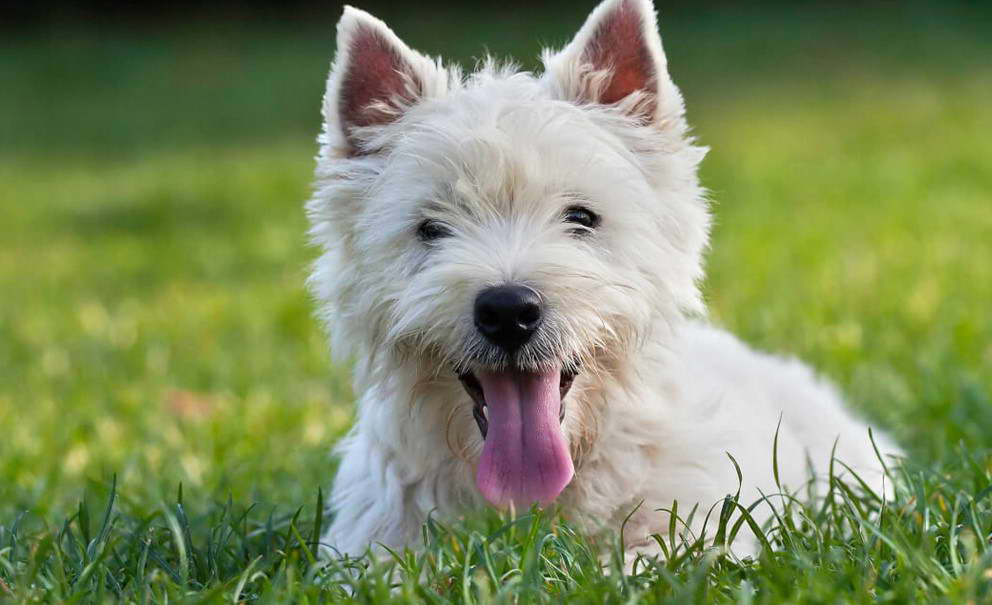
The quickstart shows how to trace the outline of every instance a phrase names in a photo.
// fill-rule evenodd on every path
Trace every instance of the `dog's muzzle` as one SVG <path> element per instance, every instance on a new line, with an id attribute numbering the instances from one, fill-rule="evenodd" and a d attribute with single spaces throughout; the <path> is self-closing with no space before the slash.
<path id="1" fill-rule="evenodd" d="M 512 283 L 486 288 L 477 295 L 474 305 L 474 323 L 478 332 L 492 348 L 490 360 L 480 357 L 473 361 L 474 365 L 458 372 L 460 380 L 473 402 L 473 415 L 484 441 L 476 476 L 477 488 L 487 500 L 498 507 L 513 506 L 525 509 L 535 502 L 544 505 L 553 501 L 571 480 L 574 470 L 567 441 L 561 427 L 565 410 L 564 400 L 575 379 L 574 365 L 551 359 L 539 359 L 534 346 L 527 346 L 544 322 L 544 306 L 540 295 L 530 287 Z"/>

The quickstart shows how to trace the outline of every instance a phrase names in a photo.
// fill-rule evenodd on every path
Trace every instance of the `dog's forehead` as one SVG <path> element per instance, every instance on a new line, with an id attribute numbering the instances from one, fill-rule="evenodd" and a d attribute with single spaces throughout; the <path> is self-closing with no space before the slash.
<path id="1" fill-rule="evenodd" d="M 609 122 L 597 122 L 595 116 L 573 105 L 550 98 L 534 81 L 529 89 L 516 83 L 496 82 L 488 86 L 462 91 L 410 115 L 396 141 L 397 175 L 418 174 L 432 190 L 432 197 L 448 206 L 472 206 L 483 200 L 501 207 L 525 200 L 533 201 L 564 195 L 595 196 L 613 181 L 624 181 L 625 187 L 642 180 L 642 169 L 635 154 L 624 146 Z"/>

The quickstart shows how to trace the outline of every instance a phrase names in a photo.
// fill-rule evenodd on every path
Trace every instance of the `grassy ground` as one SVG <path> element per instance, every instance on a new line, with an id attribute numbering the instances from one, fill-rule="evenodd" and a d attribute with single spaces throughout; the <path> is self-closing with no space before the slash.
<path id="1" fill-rule="evenodd" d="M 868 602 L 992 600 L 992 398 L 992 109 L 987 16 L 961 9 L 912 6 L 847 15 L 827 9 L 697 14 L 678 8 L 661 15 L 673 73 L 682 85 L 701 140 L 713 148 L 703 174 L 717 201 L 718 220 L 706 289 L 714 318 L 759 347 L 800 355 L 839 383 L 857 408 L 893 432 L 910 453 L 897 501 L 884 505 L 859 489 L 838 484 L 822 509 L 776 501 L 794 513 L 762 532 L 777 548 L 754 563 L 691 545 L 629 577 L 599 567 L 590 544 L 556 519 L 530 515 L 513 522 L 487 516 L 450 528 L 426 527 L 427 554 L 359 571 L 368 562 L 310 565 L 318 491 L 332 476 L 329 448 L 348 426 L 351 400 L 346 369 L 332 368 L 302 284 L 312 252 L 305 247 L 302 202 L 307 196 L 322 83 L 332 48 L 332 16 L 318 26 L 243 27 L 218 22 L 165 30 L 69 30 L 5 39 L 0 68 L 0 116 L 0 318 L 0 599 L 315 600 L 548 601 Z M 530 60 L 538 40 L 561 42 L 582 21 L 582 9 L 556 14 L 451 14 L 442 37 L 435 21 L 393 11 L 397 31 L 417 47 L 465 58 L 488 49 Z M 727 503 L 713 512 L 713 532 L 733 532 L 740 513 Z"/>

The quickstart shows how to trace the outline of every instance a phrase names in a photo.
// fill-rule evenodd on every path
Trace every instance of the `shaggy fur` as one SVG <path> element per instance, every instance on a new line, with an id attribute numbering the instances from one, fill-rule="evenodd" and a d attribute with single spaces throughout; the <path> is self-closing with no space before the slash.
<path id="1" fill-rule="evenodd" d="M 710 221 L 705 193 L 696 177 L 704 152 L 688 134 L 681 96 L 670 79 L 650 0 L 605 0 L 562 52 L 544 52 L 544 74 L 537 75 L 487 61 L 469 76 L 410 50 L 380 20 L 348 7 L 338 26 L 338 51 L 328 82 L 315 193 L 308 205 L 313 240 L 323 249 L 310 280 L 337 359 L 354 361 L 354 386 L 358 399 L 356 424 L 338 448 L 341 460 L 331 499 L 333 518 L 324 543 L 340 553 L 361 554 L 371 545 L 415 546 L 428 513 L 450 518 L 487 505 L 474 480 L 484 442 L 472 414 L 473 403 L 458 379 L 459 372 L 514 368 L 535 373 L 573 363 L 581 369 L 565 399 L 561 428 L 576 474 L 555 501 L 565 515 L 590 528 L 614 530 L 643 501 L 625 529 L 630 551 L 650 550 L 649 534 L 667 529 L 666 509 L 676 500 L 684 511 L 698 503 L 704 510 L 739 487 L 729 451 L 743 470 L 742 501 L 777 492 L 772 469 L 772 441 L 780 422 L 778 453 L 780 481 L 791 491 L 805 487 L 813 470 L 826 471 L 835 442 L 837 457 L 879 486 L 882 470 L 863 423 L 846 413 L 837 392 L 800 363 L 754 352 L 730 335 L 704 322 L 699 284 Z M 546 306 L 541 331 L 512 359 L 487 343 L 473 324 L 473 301 L 485 286 L 523 282 L 538 293 Z M 579 234 L 561 218 L 563 210 L 579 204 L 602 217 L 598 228 Z M 443 223 L 447 237 L 424 242 L 417 229 L 426 219 Z M 898 451 L 878 433 L 875 440 L 885 454 Z M 753 552 L 753 544 L 741 542 L 741 552 Z"/>

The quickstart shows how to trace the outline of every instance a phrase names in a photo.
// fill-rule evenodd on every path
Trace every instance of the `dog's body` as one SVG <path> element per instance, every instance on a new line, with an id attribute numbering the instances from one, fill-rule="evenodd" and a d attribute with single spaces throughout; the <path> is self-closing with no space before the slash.
<path id="1" fill-rule="evenodd" d="M 643 501 L 625 530 L 630 550 L 650 550 L 649 535 L 668 527 L 663 507 L 708 507 L 739 488 L 730 453 L 743 471 L 742 501 L 778 492 L 772 466 L 776 430 L 779 479 L 784 489 L 797 490 L 829 465 L 831 451 L 868 481 L 880 485 L 882 468 L 864 425 L 847 414 L 836 392 L 799 363 L 752 352 L 728 334 L 690 317 L 703 313 L 698 287 L 709 226 L 707 204 L 695 172 L 704 153 L 687 134 L 680 94 L 669 77 L 649 0 L 605 0 L 565 51 L 545 54 L 545 74 L 537 76 L 487 64 L 469 79 L 408 49 L 384 24 L 364 13 L 348 8 L 338 28 L 338 54 L 329 80 L 316 193 L 309 206 L 315 241 L 324 248 L 311 280 L 339 358 L 354 358 L 358 411 L 355 427 L 340 447 L 341 464 L 331 497 L 334 518 L 324 542 L 340 553 L 361 554 L 371 545 L 414 546 L 428 514 L 452 518 L 490 503 L 502 507 L 557 503 L 564 513 L 582 524 L 613 529 Z M 898 451 L 880 436 L 875 440 L 884 454 Z"/>

